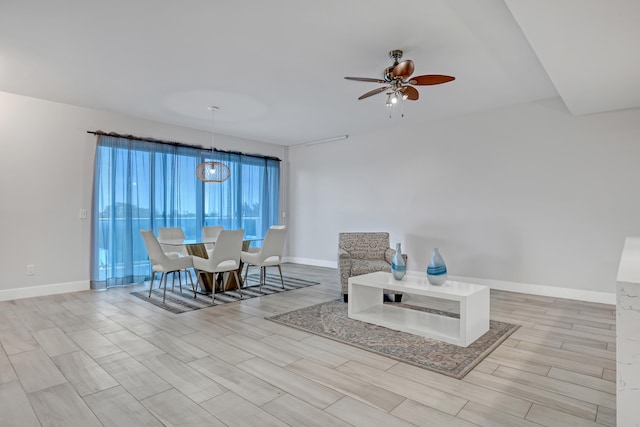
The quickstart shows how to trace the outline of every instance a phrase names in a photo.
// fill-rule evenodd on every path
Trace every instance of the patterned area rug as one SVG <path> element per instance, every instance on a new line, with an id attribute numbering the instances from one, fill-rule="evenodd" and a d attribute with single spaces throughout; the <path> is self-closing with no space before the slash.
<path id="1" fill-rule="evenodd" d="M 462 378 L 509 336 L 520 327 L 517 325 L 491 320 L 488 332 L 466 348 L 427 338 L 347 318 L 347 305 L 340 299 L 292 311 L 267 318 L 269 320 L 290 326 L 404 362 L 459 379 Z M 410 305 L 410 308 L 458 317 L 458 315 Z M 400 305 L 408 307 L 405 303 Z"/>
<path id="2" fill-rule="evenodd" d="M 198 294 L 196 299 L 194 299 L 190 284 L 183 284 L 183 291 L 181 294 L 177 285 L 172 292 L 168 282 L 165 303 L 162 302 L 163 292 L 163 288 L 154 287 L 150 299 L 148 289 L 141 291 L 131 292 L 131 294 L 154 305 L 176 314 L 188 311 L 196 310 L 216 305 L 248 299 L 302 288 L 320 283 L 283 275 L 285 289 L 282 288 L 279 275 L 275 275 L 267 274 L 266 283 L 259 292 L 259 278 L 257 274 L 252 274 L 247 277 L 247 281 L 242 289 L 243 298 L 241 298 L 240 293 L 236 290 L 229 291 L 215 294 L 215 305 L 212 301 L 211 297 L 206 295 Z"/>

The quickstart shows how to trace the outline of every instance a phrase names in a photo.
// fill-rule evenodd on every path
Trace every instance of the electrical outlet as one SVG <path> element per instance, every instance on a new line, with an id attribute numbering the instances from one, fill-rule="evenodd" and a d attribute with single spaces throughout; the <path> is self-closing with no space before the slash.
<path id="1" fill-rule="evenodd" d="M 32 265 L 32 264 L 26 266 L 26 274 L 29 275 L 36 275 L 36 265 Z"/>

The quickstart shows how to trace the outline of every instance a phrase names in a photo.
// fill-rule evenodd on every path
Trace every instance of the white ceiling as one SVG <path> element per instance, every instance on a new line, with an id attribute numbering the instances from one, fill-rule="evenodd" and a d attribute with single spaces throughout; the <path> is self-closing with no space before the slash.
<path id="1" fill-rule="evenodd" d="M 636 46 L 640 36 L 640 3 L 636 0 L 408 0 L 401 2 L 370 0 L 272 1 L 164 0 L 1 0 L 0 5 L 0 90 L 205 130 L 211 130 L 210 104 L 220 106 L 215 118 L 215 132 L 284 145 L 294 145 L 342 135 L 406 125 L 528 102 L 560 95 L 572 114 L 582 114 L 640 106 L 640 61 Z M 381 85 L 343 80 L 344 76 L 381 78 L 384 68 L 392 64 L 387 53 L 393 49 L 404 49 L 404 58 L 415 61 L 415 74 L 452 74 L 457 80 L 443 85 L 419 87 L 420 101 L 404 101 L 404 119 L 397 110 L 389 120 L 384 93 L 359 101 L 358 96 Z"/>
<path id="2" fill-rule="evenodd" d="M 639 52 L 640 32 L 640 0 L 505 0 L 572 115 L 581 115 L 636 107 L 640 106 L 640 56 Z"/>

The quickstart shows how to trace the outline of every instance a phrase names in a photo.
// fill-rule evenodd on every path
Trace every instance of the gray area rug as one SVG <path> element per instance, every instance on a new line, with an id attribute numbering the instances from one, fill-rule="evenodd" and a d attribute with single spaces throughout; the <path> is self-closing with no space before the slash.
<path id="1" fill-rule="evenodd" d="M 340 299 L 308 307 L 266 318 L 269 320 L 290 326 L 343 343 L 347 344 L 458 379 L 462 378 L 509 336 L 518 329 L 519 325 L 491 320 L 488 332 L 466 348 L 427 338 L 347 318 L 347 304 Z M 442 312 L 422 307 L 411 306 L 410 308 L 458 317 L 456 314 Z M 400 304 L 407 308 L 406 304 Z"/>
<path id="2" fill-rule="evenodd" d="M 168 282 L 165 303 L 162 302 L 163 294 L 163 288 L 154 287 L 150 299 L 148 289 L 141 291 L 131 292 L 131 294 L 154 305 L 176 314 L 242 300 L 298 289 L 319 284 L 319 282 L 315 282 L 288 276 L 283 276 L 285 289 L 282 288 L 279 275 L 267 274 L 264 286 L 259 291 L 259 278 L 257 274 L 252 274 L 247 277 L 247 281 L 242 289 L 243 298 L 237 290 L 228 291 L 215 294 L 215 303 L 213 303 L 211 297 L 206 295 L 198 294 L 196 299 L 194 299 L 190 284 L 183 284 L 183 291 L 181 294 L 177 284 L 172 292 Z"/>

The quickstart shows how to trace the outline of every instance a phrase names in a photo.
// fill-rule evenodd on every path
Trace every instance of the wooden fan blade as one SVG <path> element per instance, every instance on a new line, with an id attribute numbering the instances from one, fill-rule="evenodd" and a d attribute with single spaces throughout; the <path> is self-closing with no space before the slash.
<path id="1" fill-rule="evenodd" d="M 403 93 L 406 95 L 408 100 L 418 100 L 419 98 L 419 94 L 418 90 L 411 86 L 403 86 Z"/>
<path id="2" fill-rule="evenodd" d="M 443 75 L 423 75 L 419 76 L 416 76 L 410 79 L 407 83 L 414 85 L 435 85 L 449 82 L 455 80 L 455 77 Z"/>
<path id="3" fill-rule="evenodd" d="M 412 60 L 406 60 L 396 65 L 392 73 L 394 77 L 399 78 L 403 80 L 407 79 L 414 71 L 414 64 Z"/>
<path id="4" fill-rule="evenodd" d="M 385 87 L 381 87 L 368 92 L 359 97 L 358 99 L 361 100 L 368 97 L 372 96 L 379 93 L 383 92 L 389 88 L 389 86 L 383 86 Z"/>
<path id="5" fill-rule="evenodd" d="M 350 77 L 344 77 L 345 79 L 350 80 L 367 82 L 382 83 L 387 83 L 385 80 L 372 78 L 351 77 Z"/>

